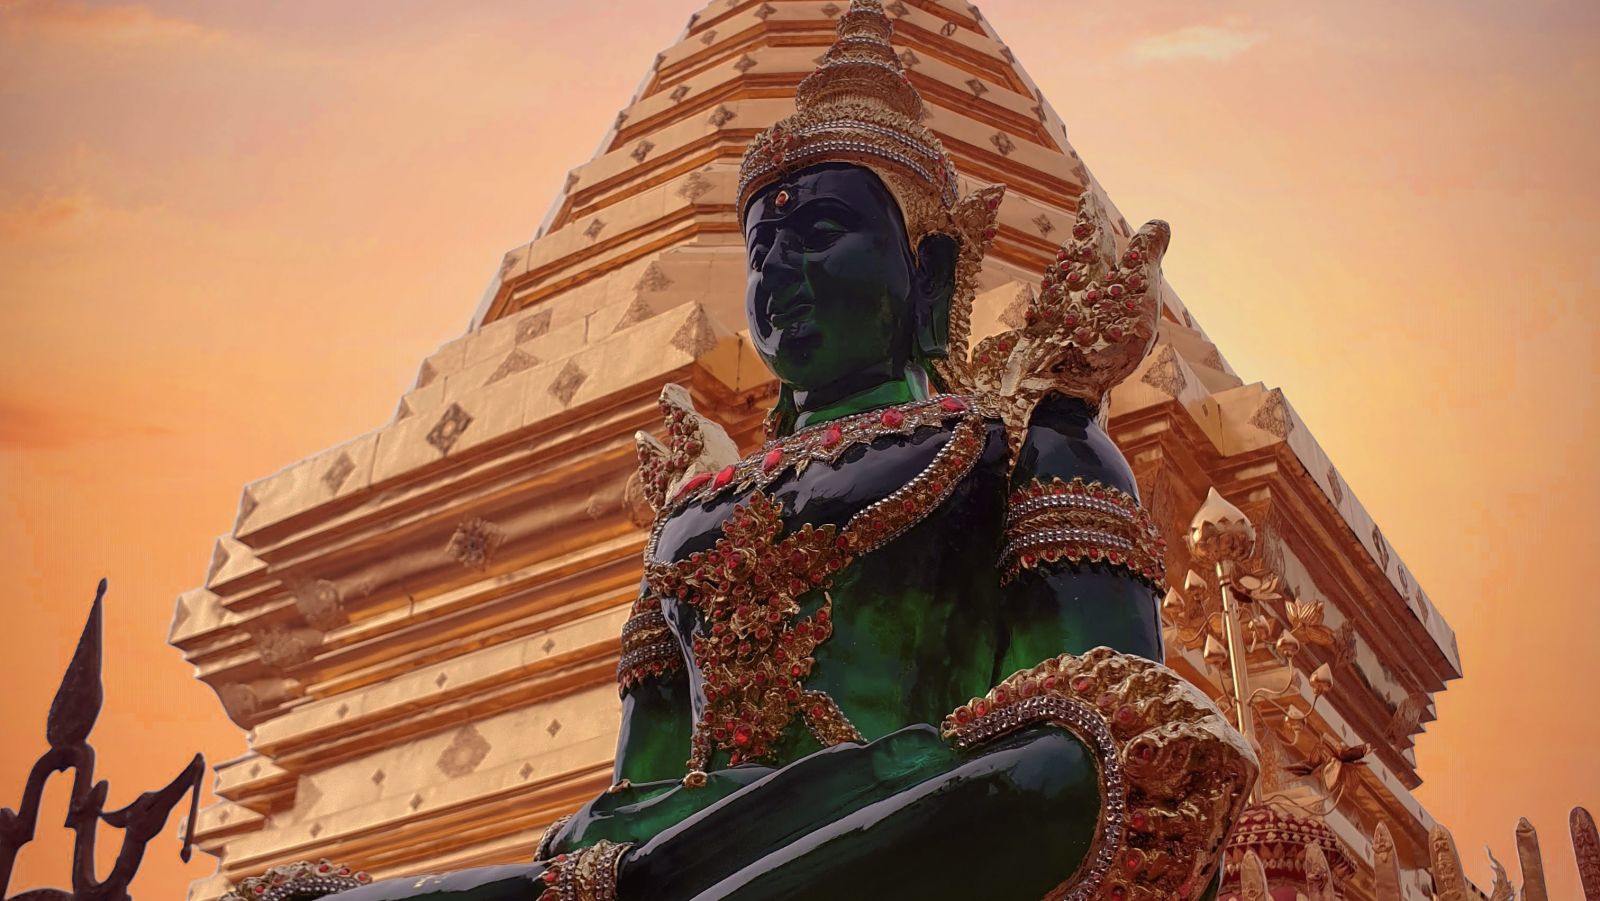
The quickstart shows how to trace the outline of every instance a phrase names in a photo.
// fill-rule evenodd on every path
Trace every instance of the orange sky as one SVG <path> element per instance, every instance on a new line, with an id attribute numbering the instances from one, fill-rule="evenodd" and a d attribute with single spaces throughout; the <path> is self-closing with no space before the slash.
<path id="1" fill-rule="evenodd" d="M 672 43 L 692 9 L 674 0 L 610 0 L 606 4 L 423 0 L 113 4 L 0 0 L 0 555 L 11 641 L 0 748 L 0 804 L 15 804 L 25 768 L 44 747 L 43 717 L 98 577 L 109 576 L 106 709 L 95 737 L 115 803 L 167 781 L 198 748 L 215 763 L 241 752 L 244 741 L 164 638 L 174 596 L 200 582 L 214 536 L 230 527 L 242 484 L 386 420 L 425 354 L 463 329 L 503 251 L 529 238 L 568 168 L 585 161 L 655 53 Z M 1515 870 L 1511 828 L 1525 814 L 1541 829 L 1554 898 L 1576 896 L 1565 814 L 1575 802 L 1600 808 L 1600 715 L 1584 693 L 1600 682 L 1592 516 L 1600 507 L 1595 389 L 1600 328 L 1600 124 L 1600 6 L 1589 0 L 1349 0 L 1343 4 L 1161 0 L 1137 4 L 989 0 L 981 6 L 1067 122 L 1074 144 L 1131 221 L 1160 216 L 1175 227 L 1167 275 L 1243 377 L 1280 385 L 1457 632 L 1467 678 L 1452 684 L 1419 748 L 1423 803 L 1457 833 L 1471 876 L 1487 881 L 1486 843 Z M 171 841 L 154 847 L 134 892 L 145 899 L 181 898 L 188 880 L 210 872 L 209 858 L 182 867 Z M 25 852 L 13 892 L 66 874 L 60 841 Z M 56 788 L 40 830 L 55 839 L 65 792 Z"/>

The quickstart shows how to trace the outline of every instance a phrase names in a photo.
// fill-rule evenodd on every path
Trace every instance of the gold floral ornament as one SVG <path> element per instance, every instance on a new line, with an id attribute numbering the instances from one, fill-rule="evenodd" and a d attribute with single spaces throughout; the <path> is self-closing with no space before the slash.
<path id="1" fill-rule="evenodd" d="M 783 510 L 778 503 L 759 492 L 735 509 L 715 547 L 676 565 L 651 564 L 650 581 L 656 589 L 698 606 L 709 627 L 692 641 L 693 657 L 704 678 L 705 706 L 692 738 L 690 770 L 703 771 L 717 747 L 731 751 L 731 764 L 767 758 L 788 724 L 805 709 L 803 683 L 814 665 L 813 651 L 832 634 L 831 605 L 827 600 L 809 616 L 798 618 L 800 597 L 823 583 L 851 560 L 848 543 L 831 525 L 818 528 L 808 524 L 780 540 Z"/>
<path id="2" fill-rule="evenodd" d="M 1160 264 L 1171 234 L 1165 222 L 1153 221 L 1140 228 L 1119 256 L 1111 221 L 1095 194 L 1084 193 L 1072 234 L 1074 239 L 1063 245 L 1055 262 L 1046 268 L 1040 290 L 1025 311 L 1025 326 L 986 338 L 976 349 L 971 363 L 972 388 L 1001 402 L 1014 445 L 1019 443 L 1035 405 L 1046 395 L 1056 393 L 1079 398 L 1100 409 L 1109 390 L 1133 372 L 1153 346 L 1159 312 Z"/>
<path id="3" fill-rule="evenodd" d="M 233 887 L 220 901 L 307 901 L 366 885 L 372 881 L 369 874 L 323 859 L 316 863 L 302 862 L 274 867 L 261 876 L 246 878 Z"/>
<path id="4" fill-rule="evenodd" d="M 854 0 L 837 24 L 837 38 L 816 70 L 799 84 L 795 113 L 755 137 L 742 160 L 737 208 L 744 211 L 755 194 L 806 168 L 827 163 L 846 163 L 865 167 L 879 177 L 899 205 L 911 249 L 915 254 L 924 238 L 938 234 L 953 238 L 959 245 L 949 325 L 949 357 L 933 362 L 944 389 L 967 394 L 966 361 L 971 307 L 983 258 L 993 241 L 1004 186 L 988 186 L 958 200 L 956 170 L 939 139 L 922 123 L 928 114 L 921 96 L 907 78 L 891 42 L 894 26 L 879 0 Z"/>
<path id="5" fill-rule="evenodd" d="M 1079 870 L 1047 895 L 1047 899 L 1138 901 L 1198 898 L 1205 890 L 1233 823 L 1245 804 L 1258 767 L 1249 745 L 1202 692 L 1173 671 L 1151 661 L 1102 647 L 1080 656 L 1063 655 L 1012 675 L 982 698 L 975 698 L 944 719 L 940 732 L 959 749 L 975 748 L 1004 735 L 1044 723 L 1066 729 L 1078 737 L 1097 760 L 1103 803 L 1095 841 Z"/>

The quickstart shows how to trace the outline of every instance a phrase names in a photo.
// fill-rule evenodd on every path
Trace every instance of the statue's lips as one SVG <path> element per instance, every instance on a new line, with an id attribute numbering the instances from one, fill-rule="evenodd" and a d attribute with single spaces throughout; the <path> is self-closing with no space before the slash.
<path id="1" fill-rule="evenodd" d="M 807 303 L 801 303 L 786 308 L 771 315 L 769 321 L 772 327 L 777 330 L 783 330 L 810 319 L 814 309 L 814 305 Z"/>

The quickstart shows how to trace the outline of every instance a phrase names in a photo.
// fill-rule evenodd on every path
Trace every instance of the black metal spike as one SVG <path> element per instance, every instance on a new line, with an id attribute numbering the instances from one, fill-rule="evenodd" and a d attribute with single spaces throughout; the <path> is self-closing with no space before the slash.
<path id="1" fill-rule="evenodd" d="M 103 689 L 101 680 L 102 646 L 102 606 L 108 583 L 101 578 L 91 610 L 74 654 L 49 711 L 47 725 L 47 739 L 52 748 L 64 749 L 86 741 L 96 722 L 103 702 Z"/>

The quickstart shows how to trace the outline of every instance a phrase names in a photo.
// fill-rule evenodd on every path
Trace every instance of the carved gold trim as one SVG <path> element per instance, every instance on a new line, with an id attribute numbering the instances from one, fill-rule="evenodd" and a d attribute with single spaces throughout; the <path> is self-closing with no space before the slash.
<path id="1" fill-rule="evenodd" d="M 1063 655 L 1012 675 L 982 698 L 975 698 L 945 718 L 940 732 L 959 749 L 973 748 L 1004 735 L 1039 724 L 1057 725 L 1075 734 L 1097 758 L 1103 799 L 1096 842 L 1076 873 L 1047 895 L 1047 899 L 1139 901 L 1199 897 L 1206 889 L 1231 825 L 1244 806 L 1257 771 L 1255 755 L 1207 696 L 1173 671 L 1151 661 L 1102 647 L 1080 656 Z"/>

